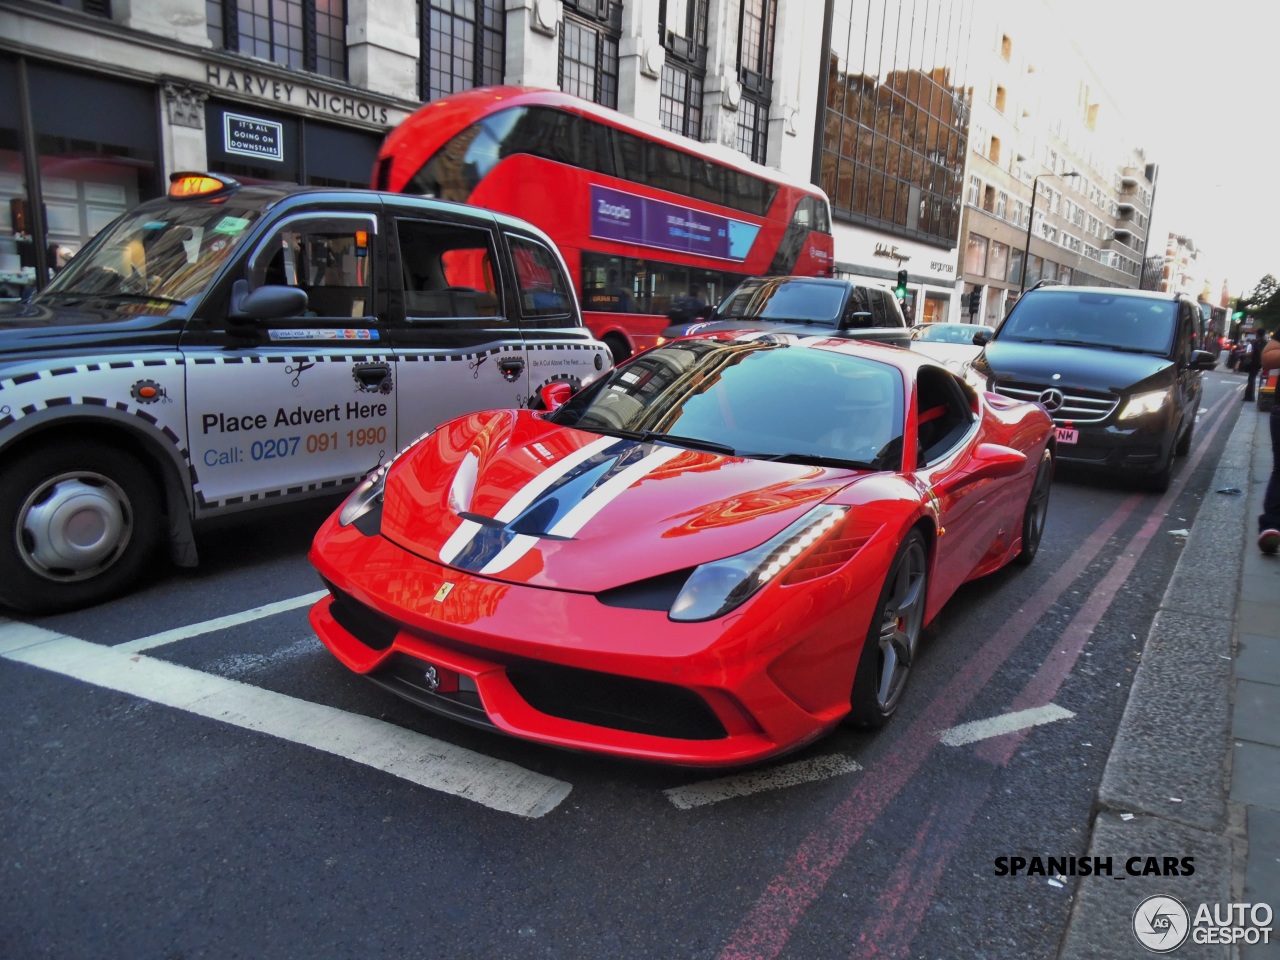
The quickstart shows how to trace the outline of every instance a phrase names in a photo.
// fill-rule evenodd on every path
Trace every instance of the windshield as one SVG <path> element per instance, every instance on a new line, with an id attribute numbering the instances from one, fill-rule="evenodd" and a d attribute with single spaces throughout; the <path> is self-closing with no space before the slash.
<path id="1" fill-rule="evenodd" d="M 235 250 L 261 211 L 260 204 L 238 204 L 235 196 L 217 201 L 174 201 L 131 212 L 111 224 L 67 265 L 37 299 L 42 300 L 90 299 L 127 301 L 139 312 L 163 312 L 175 303 L 184 303 L 199 296 Z"/>
<path id="2" fill-rule="evenodd" d="M 973 345 L 973 337 L 975 333 L 984 328 L 979 325 L 943 323 L 937 323 L 924 327 L 917 338 L 922 341 Z"/>
<path id="3" fill-rule="evenodd" d="M 764 280 L 745 282 L 735 289 L 718 308 L 718 316 L 724 318 L 759 320 L 786 320 L 805 321 L 838 327 L 846 289 L 843 285 L 799 280 Z"/>
<path id="4" fill-rule="evenodd" d="M 1120 350 L 1167 355 L 1173 342 L 1177 305 L 1173 299 L 1155 299 L 1116 293 L 1089 291 L 1038 291 L 1018 303 L 999 331 L 998 340 L 1063 344 L 1078 344 Z"/>
<path id="5" fill-rule="evenodd" d="M 646 352 L 578 394 L 549 418 L 559 424 L 593 432 L 638 436 L 642 439 L 668 439 L 673 444 L 749 457 L 878 469 L 900 469 L 903 425 L 903 384 L 899 369 L 869 359 L 821 349 L 755 341 L 690 340 L 673 342 Z"/>

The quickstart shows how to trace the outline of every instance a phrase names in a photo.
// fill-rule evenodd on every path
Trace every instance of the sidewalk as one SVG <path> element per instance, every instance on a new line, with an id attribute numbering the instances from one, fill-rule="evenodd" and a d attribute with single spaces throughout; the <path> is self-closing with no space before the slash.
<path id="1" fill-rule="evenodd" d="M 1119 875 L 1130 856 L 1194 857 L 1194 875 L 1177 877 L 1081 878 L 1059 956 L 1061 960 L 1152 957 L 1133 933 L 1133 912 L 1148 895 L 1176 896 L 1194 916 L 1199 904 L 1266 903 L 1276 912 L 1270 944 L 1227 946 L 1187 941 L 1170 954 L 1180 960 L 1199 958 L 1254 960 L 1280 957 L 1280 556 L 1264 557 L 1256 547 L 1256 518 L 1273 464 L 1267 415 L 1251 403 L 1239 403 L 1240 413 L 1151 629 L 1099 792 L 1089 856 L 1112 857 Z"/>

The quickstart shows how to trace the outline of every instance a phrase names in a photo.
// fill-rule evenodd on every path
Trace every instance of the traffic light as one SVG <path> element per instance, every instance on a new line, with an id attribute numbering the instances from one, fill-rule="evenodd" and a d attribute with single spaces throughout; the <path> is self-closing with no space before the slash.
<path id="1" fill-rule="evenodd" d="M 972 289 L 968 305 L 968 312 L 971 317 L 977 314 L 980 306 L 983 289 L 982 285 L 977 285 Z"/>
<path id="2" fill-rule="evenodd" d="M 900 300 L 905 300 L 907 295 L 908 271 L 904 269 L 900 269 L 897 274 L 897 283 L 894 292 L 895 296 Z"/>
<path id="3" fill-rule="evenodd" d="M 1244 310 L 1237 308 L 1232 314 L 1231 318 L 1233 322 L 1241 320 L 1244 318 L 1245 314 Z"/>

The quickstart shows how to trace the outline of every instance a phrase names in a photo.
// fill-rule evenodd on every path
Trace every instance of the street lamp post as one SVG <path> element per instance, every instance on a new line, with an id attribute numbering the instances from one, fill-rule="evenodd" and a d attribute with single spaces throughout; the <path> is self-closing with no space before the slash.
<path id="1" fill-rule="evenodd" d="M 1038 195 L 1038 182 L 1041 178 L 1052 177 L 1072 177 L 1078 175 L 1078 171 L 1071 171 L 1066 173 L 1048 173 L 1036 175 L 1033 179 L 1033 195 L 1029 215 L 1029 220 L 1027 228 L 1025 248 L 1020 278 L 1019 299 L 1024 292 L 1028 266 L 1036 200 Z"/>

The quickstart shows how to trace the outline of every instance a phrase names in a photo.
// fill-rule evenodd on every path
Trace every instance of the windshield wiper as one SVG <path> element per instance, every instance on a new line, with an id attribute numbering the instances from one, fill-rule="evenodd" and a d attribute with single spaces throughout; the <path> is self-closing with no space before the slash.
<path id="1" fill-rule="evenodd" d="M 773 462 L 784 462 L 866 470 L 875 470 L 880 469 L 874 464 L 849 459 L 804 453 L 793 453 L 772 454 L 754 453 L 740 455 L 748 459 L 754 459 Z"/>
<path id="2" fill-rule="evenodd" d="M 676 446 L 681 446 L 729 455 L 736 455 L 736 450 L 731 446 L 703 439 L 669 434 L 651 430 L 633 430 L 609 427 L 581 426 L 580 429 L 587 429 L 600 433 L 645 442 L 666 442 Z"/>
<path id="3" fill-rule="evenodd" d="M 142 302 L 155 301 L 175 305 L 186 305 L 188 301 L 183 299 L 178 299 L 162 295 L 125 292 L 112 292 L 108 293 L 76 291 L 72 290 L 45 294 L 45 298 L 73 298 L 82 302 L 88 300 L 124 300 L 130 302 Z"/>

